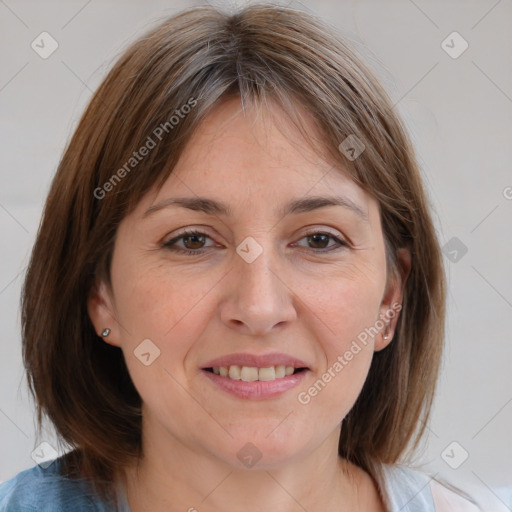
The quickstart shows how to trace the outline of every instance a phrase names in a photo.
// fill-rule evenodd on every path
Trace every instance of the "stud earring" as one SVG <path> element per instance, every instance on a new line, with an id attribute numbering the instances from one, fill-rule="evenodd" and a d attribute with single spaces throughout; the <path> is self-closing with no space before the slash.
<path id="1" fill-rule="evenodd" d="M 111 330 L 109 328 L 105 328 L 102 332 L 101 335 L 102 337 L 106 337 L 110 334 Z"/>
<path id="2" fill-rule="evenodd" d="M 383 334 L 383 339 L 387 341 L 390 337 L 389 330 L 389 325 L 388 325 L 386 330 L 386 334 Z"/>

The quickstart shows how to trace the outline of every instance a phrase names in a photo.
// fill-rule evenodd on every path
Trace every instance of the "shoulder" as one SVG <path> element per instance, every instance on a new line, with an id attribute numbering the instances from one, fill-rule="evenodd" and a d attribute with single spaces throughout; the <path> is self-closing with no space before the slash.
<path id="1" fill-rule="evenodd" d="M 425 474 L 400 465 L 382 465 L 382 472 L 383 481 L 381 485 L 383 491 L 387 496 L 387 509 L 391 512 L 415 512 L 419 511 L 424 512 L 434 512 L 435 510 L 432 495 L 429 487 L 430 477 Z"/>
<path id="2" fill-rule="evenodd" d="M 425 473 L 405 466 L 395 465 L 383 465 L 383 472 L 384 481 L 383 486 L 388 496 L 390 510 L 397 512 L 479 512 L 480 510 L 470 499 L 456 489 L 452 489 Z"/>
<path id="3" fill-rule="evenodd" d="M 62 512 L 72 510 L 77 512 L 102 511 L 108 510 L 94 495 L 86 482 L 67 478 L 60 474 L 60 460 L 56 459 L 52 464 L 44 469 L 38 465 L 19 473 L 9 480 L 0 485 L 0 512 L 29 512 L 33 511 L 44 512 Z"/>
<path id="4" fill-rule="evenodd" d="M 439 512 L 479 512 L 481 509 L 473 503 L 461 492 L 456 489 L 451 489 L 439 481 L 433 479 L 430 484 L 431 489 L 436 509 Z"/>

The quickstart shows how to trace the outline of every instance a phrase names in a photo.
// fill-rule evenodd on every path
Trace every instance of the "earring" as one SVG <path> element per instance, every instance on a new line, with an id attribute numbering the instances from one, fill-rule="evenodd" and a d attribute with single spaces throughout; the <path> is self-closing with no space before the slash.
<path id="1" fill-rule="evenodd" d="M 102 332 L 101 335 L 102 337 L 106 337 L 110 334 L 111 330 L 109 328 L 105 328 Z"/>
<path id="2" fill-rule="evenodd" d="M 386 329 L 386 334 L 383 334 L 383 339 L 387 341 L 390 337 L 389 330 L 389 324 Z"/>

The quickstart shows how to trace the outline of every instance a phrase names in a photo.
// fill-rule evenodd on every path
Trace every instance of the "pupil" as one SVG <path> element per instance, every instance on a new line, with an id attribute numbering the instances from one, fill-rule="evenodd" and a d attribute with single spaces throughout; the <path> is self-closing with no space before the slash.
<path id="1" fill-rule="evenodd" d="M 189 248 L 193 249 L 197 249 L 201 248 L 201 244 L 204 244 L 204 236 L 192 235 L 187 235 L 184 239 L 185 245 Z M 328 241 L 328 235 L 322 234 L 315 234 L 308 237 L 313 240 L 313 244 L 320 244 L 321 248 L 325 248 Z M 190 240 L 192 240 L 192 247 L 190 247 Z M 199 246 L 196 245 L 199 244 Z"/>
<path id="2" fill-rule="evenodd" d="M 205 236 L 191 235 L 186 235 L 188 236 L 184 237 L 184 242 L 187 247 L 188 248 L 192 249 L 196 249 L 201 248 L 200 244 L 204 243 L 204 237 Z M 192 242 L 192 244 L 197 243 L 199 244 L 199 247 L 196 246 L 190 247 L 189 248 L 190 244 L 186 241 L 191 239 L 195 239 L 196 241 L 196 242 Z M 202 239 L 203 239 L 198 242 L 197 241 L 197 240 Z"/>
<path id="3" fill-rule="evenodd" d="M 318 240 L 320 237 L 323 238 L 323 242 L 328 242 L 328 236 L 324 234 L 317 234 L 309 236 L 314 240 L 314 243 L 316 243 L 320 240 Z M 325 243 L 324 243 L 321 248 L 325 248 Z M 322 241 L 319 242 L 322 244 Z"/>

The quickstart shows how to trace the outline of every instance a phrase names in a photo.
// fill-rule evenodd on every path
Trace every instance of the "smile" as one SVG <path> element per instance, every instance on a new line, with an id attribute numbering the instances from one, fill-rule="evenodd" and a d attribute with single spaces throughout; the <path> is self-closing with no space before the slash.
<path id="1" fill-rule="evenodd" d="M 234 380 L 240 380 L 245 382 L 266 381 L 273 381 L 277 379 L 281 379 L 301 371 L 305 370 L 305 368 L 296 368 L 293 366 L 278 365 L 258 368 L 259 367 L 246 366 L 233 365 L 229 366 L 223 366 L 208 368 L 205 370 L 211 372 L 216 375 Z"/>
<path id="2" fill-rule="evenodd" d="M 282 395 L 287 391 L 297 386 L 311 372 L 311 368 L 303 361 L 291 355 L 279 353 L 256 354 L 244 353 L 239 353 L 222 356 L 207 362 L 200 367 L 201 373 L 213 385 L 215 389 L 238 398 L 256 400 L 269 399 Z"/>

